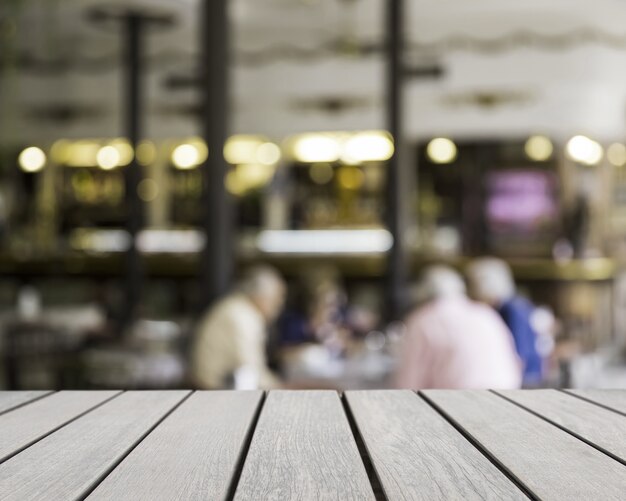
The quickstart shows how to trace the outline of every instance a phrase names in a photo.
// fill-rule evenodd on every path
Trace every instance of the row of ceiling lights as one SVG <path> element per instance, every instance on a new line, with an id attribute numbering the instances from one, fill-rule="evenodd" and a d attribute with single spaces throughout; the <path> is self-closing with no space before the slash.
<path id="1" fill-rule="evenodd" d="M 352 165 L 366 162 L 385 161 L 393 155 L 393 142 L 389 134 L 383 131 L 363 131 L 361 132 L 326 132 L 302 134 L 290 137 L 285 142 L 283 149 L 263 136 L 247 135 L 236 135 L 228 139 L 224 148 L 224 156 L 227 162 L 233 165 L 249 164 L 254 165 L 272 166 L 277 164 L 285 151 L 292 160 L 303 163 L 330 162 L 341 162 Z M 53 163 L 72 166 L 98 167 L 104 170 L 110 170 L 129 164 L 133 158 L 133 149 L 125 139 L 116 139 L 107 143 L 91 140 L 70 141 L 60 140 L 54 143 L 49 153 Z M 192 137 L 170 148 L 170 161 L 177 169 L 185 170 L 193 169 L 205 162 L 208 156 L 208 149 L 202 138 Z M 20 167 L 26 172 L 37 172 L 43 169 L 47 162 L 47 154 L 40 148 L 32 146 L 22 151 L 18 159 Z M 137 159 L 140 164 L 148 165 L 154 161 L 156 150 L 153 143 L 147 141 L 140 144 L 137 150 Z"/>
<path id="2" fill-rule="evenodd" d="M 604 149 L 600 143 L 583 135 L 578 135 L 573 137 L 566 143 L 565 152 L 568 158 L 576 162 L 590 166 L 597 165 L 604 157 L 605 153 Z M 439 164 L 446 164 L 454 162 L 458 155 L 458 150 L 456 145 L 450 138 L 439 137 L 431 140 L 426 147 L 426 154 L 431 162 Z M 554 145 L 548 137 L 540 135 L 528 137 L 524 147 L 525 154 L 531 161 L 542 162 L 547 161 L 552 157 L 554 150 Z M 606 150 L 607 161 L 614 166 L 619 167 L 626 165 L 626 145 L 619 143 L 612 143 Z"/>
<path id="3" fill-rule="evenodd" d="M 350 165 L 387 160 L 395 153 L 391 135 L 383 131 L 309 133 L 290 137 L 284 144 L 291 159 L 303 163 L 327 163 L 340 162 Z M 133 158 L 133 149 L 125 139 L 115 139 L 105 144 L 90 140 L 71 141 L 64 140 L 56 141 L 50 150 L 50 156 L 55 163 L 72 166 L 91 166 L 109 170 L 129 164 Z M 261 136 L 239 135 L 230 137 L 224 148 L 225 159 L 232 165 L 248 165 L 275 166 L 281 158 L 282 150 L 278 145 Z M 183 170 L 193 169 L 204 162 L 208 156 L 208 148 L 201 138 L 190 138 L 171 149 L 171 161 L 174 167 Z M 601 144 L 585 136 L 576 135 L 567 142 L 565 152 L 571 160 L 587 165 L 597 165 L 606 154 Z M 431 161 L 438 164 L 454 163 L 458 155 L 457 145 L 450 138 L 438 137 L 431 140 L 426 147 L 426 154 Z M 540 162 L 549 160 L 555 151 L 552 141 L 546 136 L 536 135 L 529 137 L 525 144 L 525 153 L 529 159 Z M 43 169 L 47 162 L 47 154 L 40 148 L 32 146 L 21 151 L 18 160 L 20 167 L 27 172 L 37 172 Z M 613 143 L 606 150 L 607 159 L 614 166 L 626 166 L 626 146 L 621 143 Z M 156 147 L 150 141 L 144 141 L 137 147 L 137 161 L 143 165 L 149 165 L 156 158 Z"/>

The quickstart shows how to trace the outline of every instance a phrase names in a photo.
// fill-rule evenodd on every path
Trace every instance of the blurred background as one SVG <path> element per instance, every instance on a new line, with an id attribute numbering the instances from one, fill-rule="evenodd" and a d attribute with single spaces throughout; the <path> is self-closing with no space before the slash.
<path id="1" fill-rule="evenodd" d="M 3 0 L 0 8 L 0 386 L 5 389 L 54 388 L 169 388 L 203 386 L 191 374 L 199 326 L 245 278 L 245 271 L 261 264 L 278 272 L 286 282 L 284 309 L 264 319 L 263 362 L 284 384 L 299 387 L 375 388 L 392 386 L 409 314 L 424 300 L 411 288 L 425 268 L 442 264 L 463 273 L 477 256 L 497 256 L 510 268 L 518 296 L 528 302 L 534 349 L 542 359 L 541 377 L 532 386 L 626 387 L 626 4 L 617 0 L 526 0 L 441 0 Z M 238 372 L 233 382 L 208 386 L 262 386 L 257 375 Z"/>

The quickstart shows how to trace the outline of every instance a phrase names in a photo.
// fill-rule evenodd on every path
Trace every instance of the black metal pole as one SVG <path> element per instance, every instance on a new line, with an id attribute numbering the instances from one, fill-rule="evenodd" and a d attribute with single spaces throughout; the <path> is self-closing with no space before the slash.
<path id="1" fill-rule="evenodd" d="M 395 150 L 389 161 L 387 169 L 386 200 L 386 212 L 388 228 L 393 238 L 393 244 L 388 254 L 387 269 L 387 311 L 389 320 L 395 320 L 401 316 L 405 301 L 404 295 L 408 266 L 408 256 L 405 239 L 406 215 L 408 209 L 407 188 L 403 182 L 406 166 L 403 161 L 404 152 L 403 129 L 403 57 L 403 0 L 387 0 L 387 14 L 386 18 L 387 44 L 386 48 L 387 60 L 387 127 L 394 140 Z"/>
<path id="2" fill-rule="evenodd" d="M 121 322 L 122 326 L 128 325 L 135 317 L 141 296 L 143 276 L 141 258 L 136 244 L 137 236 L 143 224 L 143 208 L 137 189 L 142 177 L 141 169 L 134 154 L 131 163 L 125 167 L 125 186 L 127 213 L 126 228 L 130 236 L 130 245 L 126 255 L 125 284 L 125 302 L 122 307 Z M 125 130 L 127 139 L 135 152 L 141 137 L 141 119 L 142 115 L 141 90 L 141 64 L 143 19 L 137 14 L 131 13 L 124 18 L 125 40 L 125 53 L 124 64 L 125 78 L 124 113 Z"/>
<path id="3" fill-rule="evenodd" d="M 224 294 L 229 288 L 233 270 L 233 217 L 232 202 L 226 190 L 225 179 L 228 167 L 224 158 L 223 149 L 227 138 L 228 116 L 229 25 L 227 7 L 229 2 L 225 0 L 204 0 L 202 4 L 201 29 L 202 38 L 201 57 L 202 93 L 202 134 L 209 150 L 208 159 L 202 167 L 203 177 L 203 224 L 206 237 L 206 243 L 202 257 L 201 307 L 204 308 Z"/>

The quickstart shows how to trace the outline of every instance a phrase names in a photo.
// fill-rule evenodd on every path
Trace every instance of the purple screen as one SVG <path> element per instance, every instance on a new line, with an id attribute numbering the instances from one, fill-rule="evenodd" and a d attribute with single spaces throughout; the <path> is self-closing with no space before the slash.
<path id="1" fill-rule="evenodd" d="M 496 233 L 517 233 L 528 234 L 536 232 L 553 225 L 558 215 L 558 206 L 556 198 L 556 178 L 552 173 L 534 170 L 509 170 L 489 173 L 487 180 L 486 218 L 489 229 Z"/>

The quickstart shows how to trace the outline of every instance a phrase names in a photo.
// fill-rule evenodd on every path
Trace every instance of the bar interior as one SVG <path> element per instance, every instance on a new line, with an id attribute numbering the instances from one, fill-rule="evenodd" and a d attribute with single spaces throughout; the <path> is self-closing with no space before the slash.
<path id="1" fill-rule="evenodd" d="M 0 389 L 211 389 L 328 388 L 342 390 L 388 388 L 626 388 L 626 112 L 626 6 L 612 0 L 531 2 L 384 0 L 2 0 L 0 16 Z"/>

